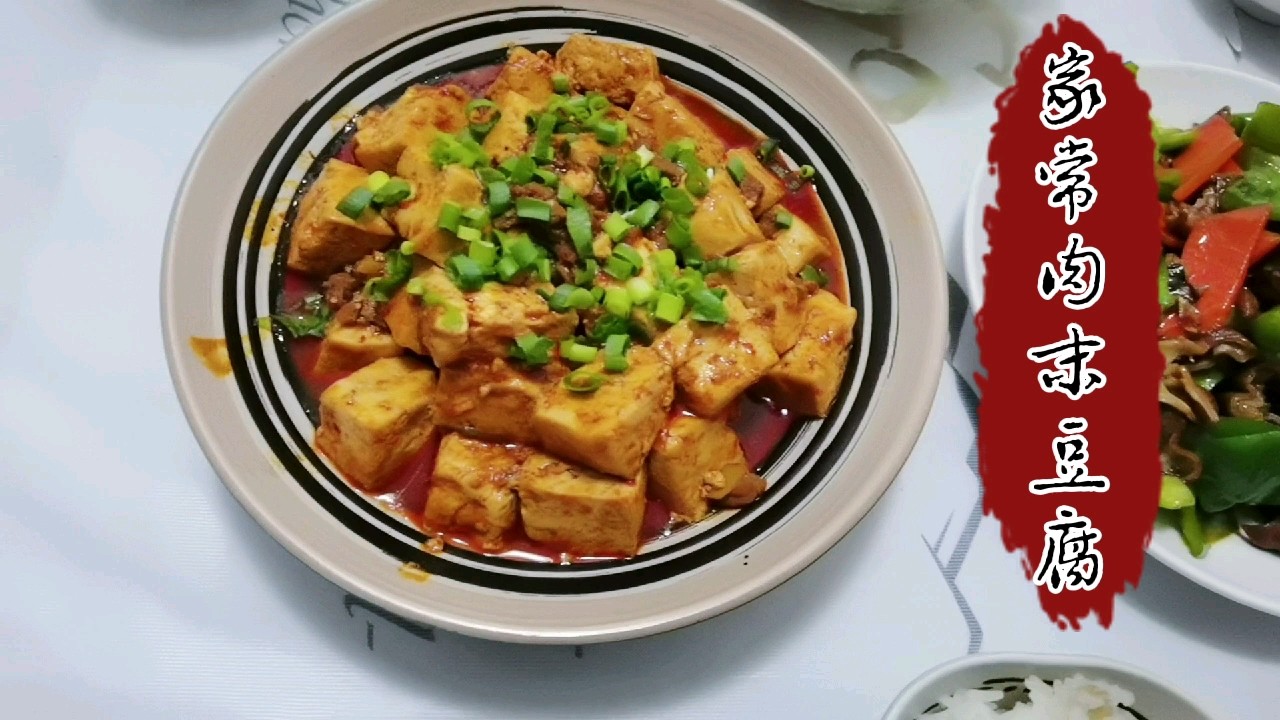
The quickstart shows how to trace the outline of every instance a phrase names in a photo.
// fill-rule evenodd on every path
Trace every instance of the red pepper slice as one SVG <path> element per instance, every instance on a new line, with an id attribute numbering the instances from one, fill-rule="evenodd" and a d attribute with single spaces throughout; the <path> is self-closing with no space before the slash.
<path id="1" fill-rule="evenodd" d="M 1193 226 L 1182 253 L 1182 260 L 1188 282 L 1201 295 L 1197 306 L 1200 317 L 1200 329 L 1206 333 L 1225 327 L 1231 317 L 1248 269 L 1251 256 L 1270 215 L 1271 206 L 1257 206 L 1209 216 Z"/>
<path id="2" fill-rule="evenodd" d="M 1250 266 L 1254 265 L 1280 246 L 1280 233 L 1277 233 L 1264 230 L 1258 238 L 1250 255 L 1249 262 Z"/>
<path id="3" fill-rule="evenodd" d="M 1245 173 L 1243 169 L 1234 158 L 1227 160 L 1219 170 L 1215 174 L 1220 176 L 1231 177 L 1236 177 L 1241 176 Z"/>
<path id="4" fill-rule="evenodd" d="M 1173 167 L 1181 172 L 1182 184 L 1173 192 L 1173 198 L 1179 201 L 1184 201 L 1192 195 L 1244 146 L 1229 122 L 1218 114 L 1200 126 L 1197 137 L 1188 148 L 1173 161 Z"/>
<path id="5" fill-rule="evenodd" d="M 1185 329 L 1177 312 L 1176 311 L 1163 317 L 1158 329 L 1158 338 L 1162 340 L 1185 337 Z"/>

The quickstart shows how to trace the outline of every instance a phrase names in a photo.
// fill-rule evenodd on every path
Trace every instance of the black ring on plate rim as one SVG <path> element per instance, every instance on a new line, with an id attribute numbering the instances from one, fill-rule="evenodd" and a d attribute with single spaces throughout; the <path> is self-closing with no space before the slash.
<path id="1" fill-rule="evenodd" d="M 299 120 L 314 108 L 312 100 L 303 103 L 273 137 L 260 155 L 238 204 L 230 234 L 223 275 L 223 321 L 231 337 L 230 328 L 257 328 L 255 284 L 261 241 L 270 212 L 256 212 L 251 235 L 244 233 L 260 185 L 276 158 L 298 158 L 309 139 L 369 83 L 454 45 L 500 33 L 538 29 L 587 31 L 661 48 L 713 70 L 769 104 L 814 147 L 833 177 L 820 177 L 816 187 L 825 208 L 835 207 L 835 188 L 841 188 L 862 236 L 872 288 L 852 285 L 860 270 L 854 252 L 843 252 L 852 301 L 871 296 L 877 319 L 892 317 L 895 308 L 892 275 L 878 221 L 860 184 L 829 137 L 792 102 L 712 50 L 664 30 L 606 18 L 565 12 L 563 8 L 521 8 L 514 17 L 511 9 L 480 13 L 417 31 L 351 64 L 315 97 L 323 97 L 375 56 L 446 26 L 487 17 L 487 23 L 464 26 L 406 48 L 362 71 L 320 108 L 284 154 L 278 152 Z M 890 322 L 871 323 L 871 342 L 863 385 L 841 426 L 823 420 L 811 446 L 830 441 L 803 478 L 781 477 L 769 492 L 789 486 L 787 495 L 743 525 L 746 514 L 735 514 L 707 532 L 640 557 L 646 561 L 677 551 L 685 544 L 714 538 L 704 546 L 673 559 L 618 572 L 575 576 L 568 574 L 581 567 L 515 562 L 449 547 L 447 552 L 496 569 L 517 569 L 527 574 L 502 573 L 451 561 L 401 541 L 355 512 L 322 486 L 284 441 L 257 393 L 241 343 L 227 343 L 236 383 L 259 432 L 287 471 L 314 500 L 352 532 L 394 558 L 419 564 L 426 572 L 469 584 L 511 592 L 553 595 L 589 594 L 622 590 L 666 580 L 722 558 L 772 528 L 778 520 L 808 498 L 832 470 L 866 414 L 890 346 Z M 428 536 L 387 514 L 327 468 L 287 419 L 287 413 L 274 386 L 263 381 L 264 393 L 292 440 L 334 489 L 394 524 L 396 531 L 425 541 Z M 755 106 L 725 102 L 728 90 L 706 76 L 676 64 L 663 62 L 665 75 L 733 108 L 748 123 L 769 136 L 786 138 L 765 111 Z M 501 48 L 432 69 L 433 78 L 501 59 Z M 279 297 L 288 225 L 281 232 L 269 281 L 269 298 Z M 261 378 L 270 378 L 259 332 L 247 332 L 252 357 Z M 277 197 L 292 164 L 281 161 L 261 197 Z M 853 248 L 852 235 L 843 217 L 831 217 L 842 249 Z M 338 133 L 324 153 L 316 158 L 305 177 L 313 177 L 345 133 Z M 834 406 L 843 406 L 851 389 L 853 373 L 846 373 Z M 237 318 L 237 278 L 243 279 L 244 318 Z M 627 566 L 631 560 L 591 562 L 590 569 Z M 243 275 L 237 273 L 242 241 L 249 237 Z M 420 77 L 406 81 L 387 97 L 393 97 L 409 85 L 431 79 Z M 287 219 L 291 221 L 304 182 L 296 192 Z M 784 449 L 795 440 L 795 429 L 778 445 Z M 800 164 L 808 160 L 789 146 L 789 153 Z M 858 324 L 855 347 L 864 324 Z M 282 364 L 289 375 L 291 363 Z"/>

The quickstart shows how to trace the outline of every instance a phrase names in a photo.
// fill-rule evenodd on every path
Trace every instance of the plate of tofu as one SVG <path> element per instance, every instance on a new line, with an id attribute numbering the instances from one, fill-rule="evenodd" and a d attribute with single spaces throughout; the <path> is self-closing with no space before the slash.
<path id="1" fill-rule="evenodd" d="M 736 3 L 475 2 L 462 12 L 447 3 L 388 0 L 355 7 L 290 45 L 247 81 L 210 129 L 177 196 L 163 263 L 163 319 L 172 376 L 191 428 L 222 480 L 250 514 L 290 551 L 340 586 L 412 621 L 482 637 L 532 643 L 602 642 L 670 630 L 725 612 L 785 582 L 844 537 L 889 486 L 914 445 L 931 406 L 945 348 L 945 284 L 936 229 L 913 172 L 887 128 L 827 61 L 767 18 Z"/>

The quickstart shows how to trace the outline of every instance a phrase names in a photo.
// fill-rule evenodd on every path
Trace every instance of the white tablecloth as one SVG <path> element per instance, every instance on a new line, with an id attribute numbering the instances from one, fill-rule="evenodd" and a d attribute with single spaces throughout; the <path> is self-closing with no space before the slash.
<path id="1" fill-rule="evenodd" d="M 0 573 L 5 579 L 0 628 L 0 716 L 21 718 L 540 717 L 877 717 L 903 686 L 931 665 L 973 651 L 1024 650 L 1096 653 L 1141 665 L 1216 703 L 1237 719 L 1275 717 L 1280 656 L 1280 621 L 1223 600 L 1150 561 L 1140 588 L 1122 597 L 1112 629 L 1060 632 L 1044 617 L 1016 559 L 1003 550 L 995 523 L 974 513 L 979 484 L 972 470 L 972 395 L 958 378 L 971 373 L 975 349 L 967 321 L 926 431 L 899 479 L 866 520 L 822 560 L 775 592 L 726 616 L 665 636 L 586 649 L 509 646 L 403 626 L 351 598 L 313 573 L 269 538 L 231 498 L 202 456 L 180 412 L 167 374 L 157 317 L 159 261 L 170 204 L 189 157 L 219 108 L 251 70 L 293 35 L 341 10 L 339 0 L 8 0 L 0 33 L 0 157 Z M 997 87 L 972 68 L 1002 62 L 998 36 L 966 3 L 901 25 L 903 49 L 945 76 L 949 94 L 895 129 L 917 169 L 938 219 L 953 276 L 962 278 L 959 236 L 965 192 L 984 154 Z M 1223 0 L 1132 0 L 1121 2 L 1009 0 L 1020 47 L 1061 11 L 1087 21 L 1111 47 L 1134 59 L 1180 59 L 1238 68 L 1280 81 L 1280 32 L 1247 19 L 1241 23 L 1242 55 L 1225 40 L 1233 16 Z M 791 0 L 753 0 L 753 4 L 792 28 L 842 66 L 858 48 L 887 46 L 893 25 L 871 26 Z M 894 81 L 872 68 L 861 78 L 874 89 Z M 965 304 L 961 280 L 952 299 Z"/>

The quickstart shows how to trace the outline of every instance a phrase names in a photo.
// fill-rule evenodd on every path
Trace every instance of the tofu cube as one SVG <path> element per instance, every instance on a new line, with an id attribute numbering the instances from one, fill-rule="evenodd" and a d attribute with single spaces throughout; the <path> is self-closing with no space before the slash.
<path id="1" fill-rule="evenodd" d="M 858 312 L 830 292 L 820 290 L 804 302 L 804 323 L 799 342 L 768 372 L 761 385 L 761 390 L 787 409 L 806 416 L 826 417 L 837 393 L 845 371 Z"/>
<path id="2" fill-rule="evenodd" d="M 691 229 L 693 241 L 706 259 L 726 256 L 746 246 L 765 239 L 741 192 L 728 173 L 722 169 L 715 174 L 710 183 L 708 193 L 700 202 L 691 220 Z"/>
<path id="3" fill-rule="evenodd" d="M 780 354 L 790 349 L 798 340 L 803 319 L 802 308 L 803 290 L 793 274 L 789 272 L 785 257 L 774 240 L 749 245 L 731 257 L 735 270 L 708 275 L 708 285 L 728 288 L 755 314 L 757 321 L 769 328 L 775 350 Z"/>
<path id="4" fill-rule="evenodd" d="M 392 213 L 392 220 L 400 235 L 414 243 L 416 254 L 427 258 L 438 265 L 444 265 L 450 256 L 465 249 L 465 244 L 452 233 L 438 227 L 441 209 L 445 202 L 452 202 L 465 209 L 483 205 L 483 187 L 475 172 L 456 164 L 437 169 L 430 157 L 430 148 L 414 146 L 405 152 L 400 164 L 399 175 L 409 180 L 414 188 L 415 195 Z"/>
<path id="5" fill-rule="evenodd" d="M 501 358 L 447 366 L 441 369 L 439 387 L 434 396 L 433 419 L 437 425 L 457 431 L 469 436 L 508 442 L 531 444 L 537 439 L 531 420 L 551 387 L 558 384 L 565 373 L 563 366 L 553 365 L 540 369 L 528 369 Z"/>
<path id="6" fill-rule="evenodd" d="M 621 373 L 608 373 L 603 370 L 601 359 L 584 367 L 584 371 L 598 374 L 605 380 L 600 388 L 592 393 L 576 393 L 558 383 L 551 389 L 533 417 L 533 426 L 540 445 L 548 451 L 597 471 L 625 478 L 635 477 L 644 466 L 644 459 L 666 420 L 673 396 L 672 370 L 655 351 L 644 347 L 633 347 L 628 354 L 630 369 Z"/>
<path id="7" fill-rule="evenodd" d="M 748 207 L 757 219 L 786 196 L 786 187 L 780 178 L 761 163 L 754 152 L 743 147 L 728 151 L 726 163 L 739 159 L 746 169 L 746 176 L 740 186 Z"/>
<path id="8" fill-rule="evenodd" d="M 640 543 L 646 504 L 646 476 L 643 470 L 630 479 L 618 479 L 566 463 L 542 453 L 534 453 L 523 465 L 517 491 L 520 499 L 520 511 L 524 529 L 530 539 L 551 544 L 579 556 L 630 556 L 636 554 Z"/>
<path id="9" fill-rule="evenodd" d="M 494 95 L 497 100 L 498 109 L 501 114 L 495 125 L 484 139 L 483 148 L 494 162 L 500 163 L 510 158 L 525 154 L 530 142 L 531 135 L 526 119 L 529 114 L 536 111 L 540 106 L 529 98 L 514 92 L 509 92 L 500 96 Z"/>
<path id="10" fill-rule="evenodd" d="M 474 535 L 484 549 L 495 549 L 500 546 L 503 535 L 516 525 L 518 512 L 515 490 L 523 462 L 529 454 L 529 450 L 470 439 L 451 432 L 441 439 L 423 517 L 424 525 L 436 531 L 463 531 Z"/>
<path id="11" fill-rule="evenodd" d="M 577 312 L 556 313 L 552 311 L 544 298 L 531 288 L 487 282 L 479 291 L 465 294 L 468 311 L 468 343 L 462 355 L 506 357 L 515 338 L 532 332 L 556 340 L 561 340 L 572 336 L 578 324 Z M 437 358 L 439 362 L 448 363 L 454 360 L 446 358 Z"/>
<path id="12" fill-rule="evenodd" d="M 697 415 L 709 418 L 720 416 L 742 392 L 759 380 L 779 359 L 774 347 L 770 330 L 759 322 L 733 293 L 729 291 L 724 300 L 729 312 L 729 321 L 724 325 L 692 322 L 693 338 L 688 348 L 685 361 L 676 371 L 676 380 L 688 408 Z"/>
<path id="13" fill-rule="evenodd" d="M 575 90 L 582 92 L 596 91 L 605 95 L 616 104 L 629 106 L 639 89 L 648 82 L 659 80 L 660 76 L 657 59 L 653 51 L 645 47 L 603 41 L 587 35 L 574 35 L 557 51 L 556 60 L 558 70 L 568 76 Z"/>
<path id="14" fill-rule="evenodd" d="M 648 460 L 650 494 L 662 501 L 676 518 L 695 523 L 707 516 L 711 502 L 724 498 L 753 474 L 747 463 L 737 435 L 723 422 L 685 416 L 674 418 L 660 435 Z"/>
<path id="15" fill-rule="evenodd" d="M 390 334 L 373 325 L 363 324 L 348 325 L 335 322 L 330 324 L 320 345 L 318 357 L 314 366 L 314 372 L 322 374 L 349 372 L 357 370 L 381 359 L 401 355 L 403 351 Z"/>
<path id="16" fill-rule="evenodd" d="M 396 343 L 416 353 L 431 356 L 441 366 L 462 355 L 468 343 L 468 331 L 466 319 L 467 304 L 463 293 L 448 277 L 442 268 L 431 266 L 414 276 L 423 284 L 425 291 L 422 296 L 409 295 L 403 288 L 387 303 L 384 319 Z"/>
<path id="17" fill-rule="evenodd" d="M 830 256 L 830 246 L 826 238 L 820 235 L 809 225 L 797 217 L 793 217 L 792 226 L 778 233 L 774 239 L 786 260 L 789 272 L 794 275 L 798 273 L 807 265 Z"/>
<path id="18" fill-rule="evenodd" d="M 290 237 L 287 264 L 290 269 L 314 276 L 328 275 L 389 244 L 396 237 L 393 228 L 373 209 L 366 209 L 357 221 L 338 211 L 338 204 L 353 190 L 364 185 L 370 174 L 361 168 L 332 158 L 300 201 Z"/>
<path id="19" fill-rule="evenodd" d="M 435 86 L 417 85 L 411 87 L 390 107 L 366 113 L 357 120 L 358 129 L 355 135 L 355 155 L 360 164 L 367 169 L 394 173 L 402 153 L 408 147 L 430 147 L 437 132 L 456 133 L 467 127 L 465 108 L 471 97 L 465 90 L 455 85 Z"/>
<path id="20" fill-rule="evenodd" d="M 385 358 L 372 363 L 330 386 L 320 396 L 321 422 L 315 437 L 315 446 L 345 475 L 368 490 L 378 490 L 425 445 L 433 430 L 430 415 L 431 402 L 436 383 L 435 373 L 426 365 L 404 358 Z"/>
<path id="21" fill-rule="evenodd" d="M 526 48 L 517 46 L 510 51 L 506 62 L 488 92 L 488 96 L 495 100 L 510 92 L 520 94 L 531 101 L 540 105 L 546 102 L 554 93 L 553 77 L 556 72 L 555 59 L 545 51 L 532 52 Z"/>
<path id="22" fill-rule="evenodd" d="M 693 140 L 696 145 L 696 154 L 704 165 L 711 167 L 723 165 L 725 158 L 725 146 L 716 133 L 705 123 L 678 97 L 668 93 L 662 81 L 644 83 L 639 89 L 627 117 L 628 126 L 634 136 L 636 144 L 646 144 L 657 153 L 669 142 L 686 138 Z"/>

